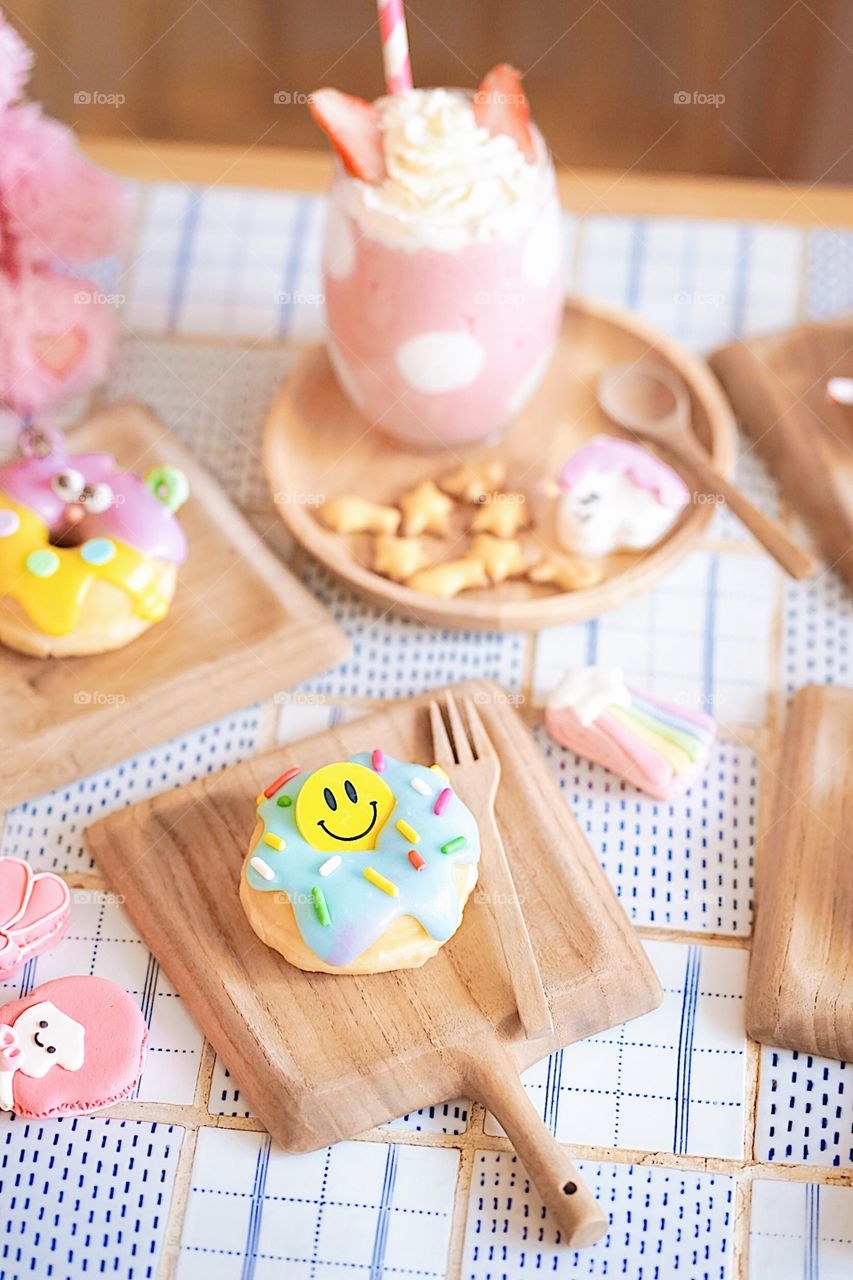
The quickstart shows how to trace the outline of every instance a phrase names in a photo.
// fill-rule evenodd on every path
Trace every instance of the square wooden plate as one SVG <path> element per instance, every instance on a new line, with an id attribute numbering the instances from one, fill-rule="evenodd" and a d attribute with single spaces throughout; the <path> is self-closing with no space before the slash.
<path id="1" fill-rule="evenodd" d="M 125 403 L 111 407 L 68 434 L 70 451 L 110 451 L 124 468 L 143 471 L 158 463 L 173 463 L 186 471 L 192 495 L 178 516 L 189 542 L 189 557 L 180 570 L 175 598 L 167 617 L 128 646 L 99 656 L 39 660 L 0 647 L 0 801 L 7 806 L 99 769 L 295 683 L 342 660 L 349 644 L 332 618 L 264 544 L 195 459 L 168 432 L 152 413 L 139 404 Z"/>
<path id="2" fill-rule="evenodd" d="M 256 820 L 256 795 L 294 763 L 306 771 L 376 746 L 401 760 L 432 762 L 427 696 L 396 704 L 126 809 L 95 824 L 85 835 L 91 851 L 204 1032 L 230 1069 L 249 1104 L 275 1138 L 290 1150 L 307 1150 L 350 1136 L 415 1109 L 462 1094 L 486 1102 L 508 1129 L 530 1128 L 517 1072 L 568 1043 L 644 1013 L 659 1004 L 662 992 L 644 950 L 532 737 L 499 685 L 472 681 L 459 691 L 473 695 L 503 767 L 495 811 L 552 1013 L 554 1031 L 543 1039 L 525 1039 L 486 894 L 473 891 L 457 934 L 423 968 L 358 977 L 301 971 L 263 944 L 252 931 L 237 898 L 241 867 Z"/>

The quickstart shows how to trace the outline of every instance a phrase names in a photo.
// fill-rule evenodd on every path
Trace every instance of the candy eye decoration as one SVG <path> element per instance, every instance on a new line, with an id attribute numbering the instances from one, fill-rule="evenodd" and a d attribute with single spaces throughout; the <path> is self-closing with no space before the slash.
<path id="1" fill-rule="evenodd" d="M 152 495 L 170 511 L 174 513 L 184 504 L 189 496 L 189 483 L 185 475 L 178 467 L 163 465 L 154 468 L 145 475 L 145 483 Z"/>
<path id="2" fill-rule="evenodd" d="M 85 486 L 85 478 L 80 472 L 73 468 L 66 468 L 53 476 L 50 481 L 51 488 L 54 494 L 64 502 L 69 504 L 79 501 Z"/>
<path id="3" fill-rule="evenodd" d="M 86 485 L 81 491 L 79 500 L 89 513 L 97 515 L 102 514 L 110 508 L 114 500 L 114 495 L 110 486 L 105 483 L 97 483 L 93 485 Z"/>
<path id="4" fill-rule="evenodd" d="M 390 816 L 396 803 L 393 792 L 379 774 L 363 765 L 341 762 L 322 767 L 305 780 L 295 800 L 294 817 L 299 834 L 314 849 L 325 852 L 350 852 L 374 849 L 380 832 Z"/>

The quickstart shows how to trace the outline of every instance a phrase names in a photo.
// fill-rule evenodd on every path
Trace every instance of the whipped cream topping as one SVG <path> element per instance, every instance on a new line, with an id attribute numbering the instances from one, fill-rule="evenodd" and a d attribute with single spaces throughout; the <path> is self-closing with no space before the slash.
<path id="1" fill-rule="evenodd" d="M 553 188 L 553 172 L 538 133 L 535 137 L 540 156 L 536 163 L 528 162 L 514 140 L 506 135 L 492 135 L 476 121 L 471 100 L 459 90 L 436 89 L 415 90 L 377 101 L 383 135 L 387 177 L 379 185 L 342 178 L 344 205 L 367 236 L 403 247 L 425 247 L 453 251 L 473 242 L 514 241 L 529 227 Z"/>
<path id="2" fill-rule="evenodd" d="M 588 727 L 610 706 L 631 707 L 631 695 L 625 684 L 622 668 L 599 666 L 570 668 L 548 698 L 546 707 L 550 711 L 570 710 L 584 727 Z"/>

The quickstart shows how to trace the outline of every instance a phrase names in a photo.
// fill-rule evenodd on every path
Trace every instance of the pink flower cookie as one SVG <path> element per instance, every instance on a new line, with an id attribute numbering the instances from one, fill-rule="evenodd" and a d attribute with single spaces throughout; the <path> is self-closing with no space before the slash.
<path id="1" fill-rule="evenodd" d="M 702 712 L 675 706 L 627 687 L 621 669 L 592 666 L 570 669 L 550 696 L 545 711 L 545 725 L 551 737 L 564 747 L 590 759 L 657 799 L 667 800 L 686 792 L 703 773 L 717 728 L 713 719 Z"/>
<path id="2" fill-rule="evenodd" d="M 147 1026 L 135 1001 L 121 988 L 106 979 L 76 975 L 47 982 L 23 999 L 15 1000 L 0 1008 L 0 1110 L 14 1111 L 20 1117 L 39 1118 L 71 1114 L 89 1114 L 120 1101 L 132 1093 L 140 1077 L 148 1035 Z"/>
<path id="3" fill-rule="evenodd" d="M 603 556 L 619 550 L 642 550 L 655 544 L 669 531 L 690 499 L 690 490 L 679 476 L 652 453 L 627 441 L 600 435 L 571 455 L 560 472 L 558 483 L 562 494 L 557 511 L 557 531 L 559 540 L 567 550 L 591 557 Z"/>
<path id="4" fill-rule="evenodd" d="M 14 975 L 28 960 L 56 943 L 66 930 L 70 914 L 70 893 L 64 881 L 53 873 L 34 873 L 26 860 L 0 857 L 0 980 Z"/>

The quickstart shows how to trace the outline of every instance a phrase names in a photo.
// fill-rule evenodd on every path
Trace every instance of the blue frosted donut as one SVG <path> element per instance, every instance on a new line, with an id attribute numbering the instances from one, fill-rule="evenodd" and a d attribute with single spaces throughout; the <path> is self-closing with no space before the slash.
<path id="1" fill-rule="evenodd" d="M 258 815 L 264 826 L 244 869 L 245 879 L 251 890 L 286 894 L 304 942 L 326 966 L 339 967 L 351 964 L 401 916 L 412 916 L 439 944 L 451 937 L 460 924 L 462 911 L 454 878 L 454 867 L 478 863 L 481 842 L 474 816 L 451 788 L 442 770 L 395 760 L 379 751 L 360 753 L 310 774 L 290 769 L 258 798 Z"/>

